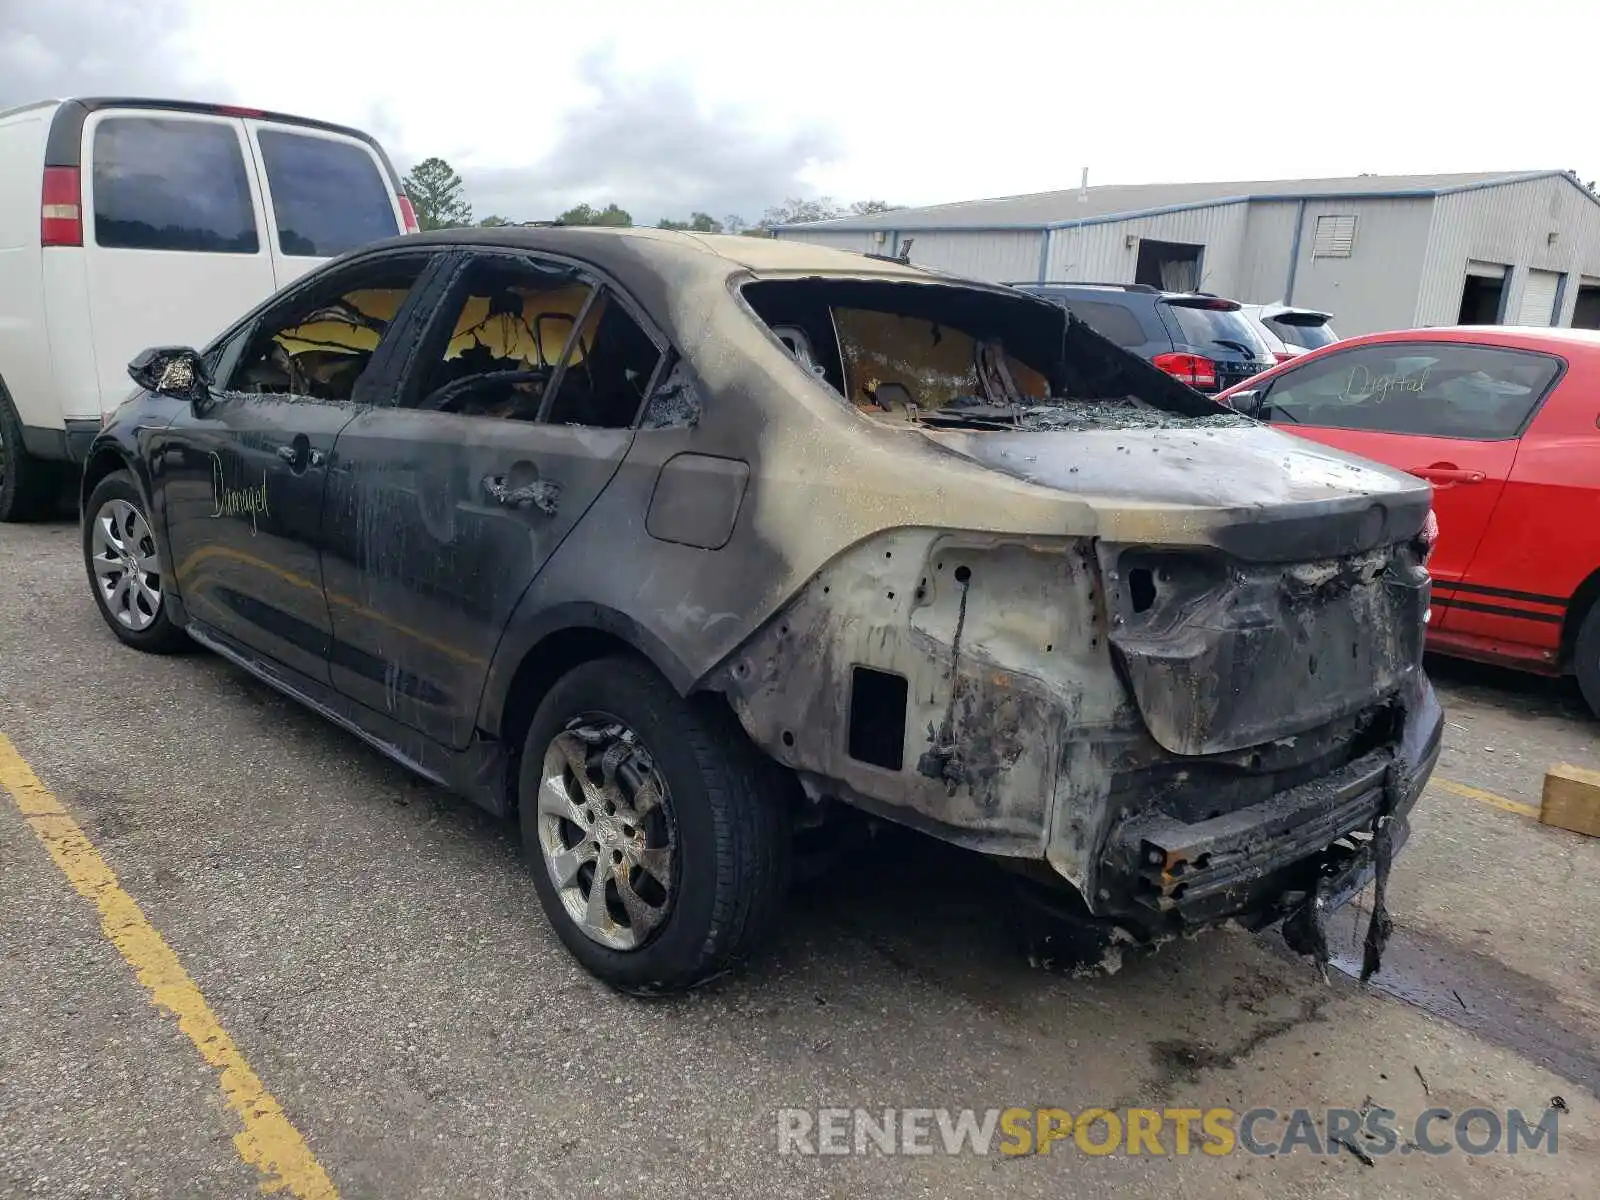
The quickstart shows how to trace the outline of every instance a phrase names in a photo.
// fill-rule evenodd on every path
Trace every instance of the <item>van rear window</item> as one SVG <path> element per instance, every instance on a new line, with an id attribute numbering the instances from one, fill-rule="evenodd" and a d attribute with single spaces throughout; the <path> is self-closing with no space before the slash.
<path id="1" fill-rule="evenodd" d="M 92 170 L 95 240 L 101 247 L 194 252 L 254 254 L 259 251 L 259 238 L 241 144 L 234 125 L 220 122 L 150 117 L 113 117 L 100 122 L 94 134 Z"/>
<path id="2" fill-rule="evenodd" d="M 257 133 L 276 219 L 280 249 L 284 255 L 326 257 L 402 233 L 388 188 L 371 153 L 351 142 L 298 134 L 264 127 Z"/>

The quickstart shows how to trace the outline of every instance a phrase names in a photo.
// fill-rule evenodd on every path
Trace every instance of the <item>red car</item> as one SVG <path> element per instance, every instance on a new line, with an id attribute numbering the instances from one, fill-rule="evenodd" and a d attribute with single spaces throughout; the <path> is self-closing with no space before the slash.
<path id="1" fill-rule="evenodd" d="M 1460 657 L 1508 665 L 1546 675 L 1575 674 L 1589 707 L 1600 713 L 1600 332 L 1479 326 L 1396 331 L 1353 337 L 1297 357 L 1221 393 L 1222 401 L 1298 435 L 1405 470 L 1432 483 L 1440 536 L 1429 566 L 1435 577 L 1429 648 Z"/>

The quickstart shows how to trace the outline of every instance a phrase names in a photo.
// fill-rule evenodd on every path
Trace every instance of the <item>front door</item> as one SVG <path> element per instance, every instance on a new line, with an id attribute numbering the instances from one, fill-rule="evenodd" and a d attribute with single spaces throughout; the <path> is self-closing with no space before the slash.
<path id="1" fill-rule="evenodd" d="M 1458 342 L 1395 341 L 1356 347 L 1330 354 L 1277 377 L 1266 394 L 1263 415 L 1287 431 L 1397 467 L 1430 482 L 1434 490 L 1433 505 L 1441 532 L 1429 569 L 1439 584 L 1433 626 L 1449 629 L 1454 615 L 1446 597 L 1465 577 L 1516 460 L 1519 435 L 1561 369 L 1559 359 L 1503 347 Z"/>
<path id="2" fill-rule="evenodd" d="M 490 661 L 514 607 L 539 570 L 614 476 L 633 439 L 635 423 L 663 351 L 621 297 L 569 267 L 522 256 L 484 255 L 469 261 L 419 345 L 395 408 L 364 411 L 340 433 L 327 518 L 330 530 L 352 531 L 337 553 L 331 540 L 324 559 L 333 623 L 332 683 L 347 695 L 450 746 L 468 743 Z"/>
<path id="3" fill-rule="evenodd" d="M 337 435 L 375 397 L 386 333 L 430 260 L 415 253 L 358 263 L 295 291 L 231 338 L 214 361 L 219 377 L 208 401 L 184 410 L 161 436 L 157 461 L 177 589 L 190 616 L 226 636 L 246 650 L 325 683 L 331 626 L 321 578 L 320 547 L 324 492 Z"/>

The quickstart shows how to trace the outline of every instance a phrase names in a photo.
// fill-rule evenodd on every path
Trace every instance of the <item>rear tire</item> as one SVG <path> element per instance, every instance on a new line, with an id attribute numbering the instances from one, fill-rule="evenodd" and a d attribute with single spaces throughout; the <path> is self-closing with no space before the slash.
<path id="1" fill-rule="evenodd" d="M 536 710 L 525 741 L 519 779 L 519 818 L 524 846 L 544 913 L 567 949 L 593 976 L 624 992 L 649 994 L 681 991 L 726 970 L 760 943 L 774 923 L 788 887 L 791 851 L 787 795 L 775 769 L 749 742 L 731 713 L 712 702 L 683 699 L 647 663 L 620 657 L 587 662 L 557 681 Z"/>
<path id="2" fill-rule="evenodd" d="M 61 463 L 36 458 L 24 448 L 22 424 L 4 387 L 0 384 L 0 522 L 15 523 L 34 521 L 54 515 L 60 504 L 66 476 Z"/>
<path id="3" fill-rule="evenodd" d="M 172 622 L 166 596 L 167 570 L 160 560 L 147 508 L 131 474 L 125 470 L 112 473 L 100 481 L 88 499 L 82 518 L 81 544 L 90 586 L 99 610 L 108 627 L 125 644 L 146 653 L 169 654 L 191 650 L 195 646 L 183 630 Z"/>
<path id="4" fill-rule="evenodd" d="M 1580 629 L 1575 645 L 1574 666 L 1581 692 L 1594 715 L 1600 718 L 1600 602 L 1596 602 L 1591 607 Z"/>

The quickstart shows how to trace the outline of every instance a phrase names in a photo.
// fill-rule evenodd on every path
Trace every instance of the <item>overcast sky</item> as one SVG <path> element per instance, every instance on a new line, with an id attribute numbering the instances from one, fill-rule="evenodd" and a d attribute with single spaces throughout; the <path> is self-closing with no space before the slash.
<path id="1" fill-rule="evenodd" d="M 1093 183 L 1289 178 L 1337 174 L 1573 168 L 1588 180 L 1600 173 L 1587 52 L 1595 30 L 1586 2 L 1285 0 L 984 0 L 980 3 L 814 0 L 788 7 L 702 0 L 691 6 L 616 0 L 581 5 L 524 0 L 143 0 L 0 0 L 0 107 L 50 96 L 114 92 L 235 101 L 359 125 L 380 136 L 401 169 L 437 153 L 461 171 L 477 216 L 548 217 L 577 202 L 620 202 L 641 222 L 698 209 L 753 218 L 791 194 L 928 203 L 1076 186 L 1085 165 Z"/>

